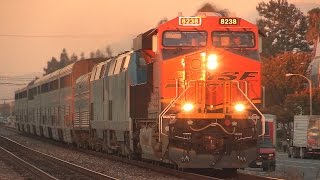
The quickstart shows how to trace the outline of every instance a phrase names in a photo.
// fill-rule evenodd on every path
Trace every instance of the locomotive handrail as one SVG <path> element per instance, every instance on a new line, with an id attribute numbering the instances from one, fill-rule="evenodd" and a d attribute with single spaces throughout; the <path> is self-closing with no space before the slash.
<path id="1" fill-rule="evenodd" d="M 198 80 L 190 80 L 187 85 L 186 89 L 178 96 L 178 95 L 177 93 L 174 99 L 173 99 L 159 115 L 159 141 L 159 143 L 161 139 L 161 135 L 163 135 L 168 136 L 168 135 L 163 133 L 162 130 L 162 125 L 163 117 L 177 100 L 190 88 L 190 83 Z M 178 82 L 177 80 L 176 83 Z"/>
<path id="2" fill-rule="evenodd" d="M 262 129 L 262 134 L 259 135 L 259 137 L 264 136 L 265 132 L 265 118 L 263 114 L 261 112 L 254 104 L 249 98 L 247 95 L 247 94 L 244 93 L 240 87 L 240 85 L 239 81 L 234 80 L 231 82 L 235 82 L 237 83 L 237 87 L 238 89 L 244 96 L 249 102 L 258 112 L 261 116 L 262 118 L 261 117 Z"/>
<path id="3" fill-rule="evenodd" d="M 205 129 L 206 129 L 211 126 L 219 126 L 226 134 L 230 135 L 234 135 L 236 130 L 235 126 L 234 128 L 233 126 L 233 130 L 232 132 L 228 132 L 223 126 L 218 123 L 212 123 L 202 128 L 198 129 L 192 128 L 190 125 L 190 129 L 197 132 L 202 131 Z"/>
<path id="4" fill-rule="evenodd" d="M 245 94 L 247 97 L 248 91 L 248 85 L 247 81 L 244 81 L 245 85 Z"/>

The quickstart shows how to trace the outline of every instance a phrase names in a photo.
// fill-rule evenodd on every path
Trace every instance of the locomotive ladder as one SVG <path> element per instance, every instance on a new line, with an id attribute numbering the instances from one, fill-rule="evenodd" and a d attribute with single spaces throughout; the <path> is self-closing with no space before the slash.
<path id="1" fill-rule="evenodd" d="M 242 92 L 244 91 L 240 88 L 240 84 L 239 81 L 235 80 L 233 80 L 231 81 L 237 84 L 237 88 L 241 93 L 247 100 L 255 109 L 261 116 L 262 118 L 261 117 L 262 128 L 262 132 L 259 136 L 259 137 L 264 136 L 265 132 L 265 118 L 263 114 L 261 112 L 254 104 L 247 95 L 247 83 L 245 80 L 246 85 L 245 88 L 245 92 Z"/>
<path id="2" fill-rule="evenodd" d="M 159 122 L 158 126 L 159 130 L 159 138 L 158 140 L 160 143 L 161 139 L 161 135 L 168 136 L 167 134 L 163 133 L 162 128 L 163 117 L 173 105 L 190 87 L 190 83 L 193 82 L 200 81 L 198 80 L 190 80 L 187 85 L 187 86 L 184 90 L 179 96 L 176 90 L 176 95 L 175 97 L 166 107 L 159 115 Z M 178 80 L 176 80 L 176 88 L 178 88 Z"/>

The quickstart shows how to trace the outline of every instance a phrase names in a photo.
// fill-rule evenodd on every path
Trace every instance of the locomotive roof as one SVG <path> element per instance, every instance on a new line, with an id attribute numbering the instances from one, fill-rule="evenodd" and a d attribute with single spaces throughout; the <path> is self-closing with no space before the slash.
<path id="1" fill-rule="evenodd" d="M 90 81 L 94 81 L 95 80 L 100 79 L 103 77 L 110 76 L 114 76 L 112 75 L 118 74 L 127 70 L 128 66 L 130 60 L 130 55 L 134 52 L 132 50 L 130 51 L 126 51 L 115 56 L 105 60 L 105 61 L 99 63 L 94 66 L 90 75 Z M 110 65 L 110 67 L 114 68 L 118 67 L 118 70 L 112 71 L 109 72 L 109 69 L 105 68 L 103 74 L 103 75 L 101 78 L 99 74 L 99 76 L 95 75 L 97 70 L 98 74 L 102 73 L 101 72 L 101 67 L 104 65 L 108 66 L 109 63 Z M 121 62 L 121 64 L 117 63 L 120 58 L 122 62 L 124 57 L 127 57 L 124 66 L 122 69 L 120 69 L 122 63 Z M 75 81 L 79 82 L 81 81 L 79 78 Z M 93 75 L 96 77 L 91 77 Z"/>
<path id="2" fill-rule="evenodd" d="M 92 72 L 90 72 L 85 74 L 84 74 L 80 76 L 80 77 L 76 79 L 76 84 L 82 83 L 88 80 L 88 76 L 89 78 Z"/>
<path id="3" fill-rule="evenodd" d="M 205 30 L 217 29 L 221 28 L 228 29 L 251 28 L 257 28 L 257 26 L 256 25 L 251 23 L 246 20 L 239 17 L 224 17 L 217 14 L 207 13 L 208 12 L 203 12 L 195 16 L 179 16 L 170 20 L 169 21 L 159 25 L 158 29 L 164 31 L 169 29 L 182 28 L 180 29 L 202 30 L 207 29 Z M 220 20 L 222 19 L 227 20 L 234 20 L 235 24 L 221 24 Z M 187 19 L 189 20 L 184 22 L 191 22 L 193 23 L 185 24 L 181 24 L 181 19 Z"/>
<path id="4" fill-rule="evenodd" d="M 72 70 L 73 67 L 75 63 L 71 63 L 73 64 L 67 65 L 67 66 L 57 70 L 38 79 L 37 79 L 31 87 L 36 86 L 53 79 L 58 79 L 56 78 L 62 77 L 68 74 L 71 74 Z"/>
<path id="5" fill-rule="evenodd" d="M 49 74 L 43 76 L 37 79 L 32 81 L 26 86 L 22 88 L 15 91 L 15 93 L 17 93 L 21 92 L 25 90 L 27 90 L 27 88 L 32 88 L 44 83 L 45 82 L 50 81 L 52 79 L 56 79 L 64 76 L 71 73 L 73 67 L 75 63 L 71 63 L 73 64 L 67 65 L 67 66 L 57 70 Z"/>

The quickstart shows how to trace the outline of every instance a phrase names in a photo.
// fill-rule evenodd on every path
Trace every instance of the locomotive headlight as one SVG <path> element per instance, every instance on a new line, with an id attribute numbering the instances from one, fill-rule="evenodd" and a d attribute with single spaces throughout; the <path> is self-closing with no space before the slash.
<path id="1" fill-rule="evenodd" d="M 218 66 L 218 62 L 217 58 L 218 59 L 217 55 L 213 54 L 209 54 L 211 55 L 208 55 L 207 60 L 207 67 L 209 70 L 213 70 L 217 68 Z"/>
<path id="2" fill-rule="evenodd" d="M 234 109 L 238 112 L 243 112 L 245 109 L 245 105 L 241 103 L 237 103 L 236 105 L 235 103 Z"/>
<path id="3" fill-rule="evenodd" d="M 194 105 L 190 103 L 185 103 L 182 107 L 183 111 L 188 112 L 190 112 L 192 109 L 193 111 Z"/>

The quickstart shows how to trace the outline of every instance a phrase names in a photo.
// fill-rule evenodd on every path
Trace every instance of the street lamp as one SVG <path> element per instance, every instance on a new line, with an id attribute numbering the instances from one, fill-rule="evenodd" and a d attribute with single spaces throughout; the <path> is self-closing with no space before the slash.
<path id="1" fill-rule="evenodd" d="M 312 84 L 311 80 L 304 76 L 300 74 L 295 74 L 289 73 L 285 75 L 287 77 L 292 76 L 296 76 L 294 75 L 299 76 L 300 76 L 304 78 L 308 81 L 309 85 L 309 94 L 310 108 L 310 117 L 312 114 Z"/>

